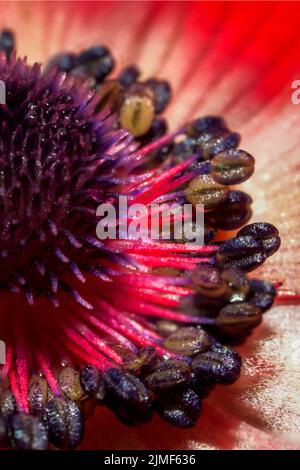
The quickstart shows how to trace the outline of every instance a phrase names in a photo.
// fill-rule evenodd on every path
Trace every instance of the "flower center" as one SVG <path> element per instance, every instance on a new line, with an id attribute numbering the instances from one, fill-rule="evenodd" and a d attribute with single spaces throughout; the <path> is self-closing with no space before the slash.
<path id="1" fill-rule="evenodd" d="M 135 66 L 125 68 L 116 80 L 105 80 L 114 63 L 107 47 L 93 47 L 78 55 L 64 54 L 56 58 L 42 75 L 38 65 L 31 67 L 11 56 L 11 39 L 0 34 L 8 60 L 0 56 L 0 76 L 7 88 L 6 105 L 0 107 L 0 236 L 1 342 L 6 344 L 7 361 L 0 369 L 0 446 L 10 444 L 23 449 L 45 449 L 49 442 L 60 448 L 76 448 L 83 436 L 83 421 L 86 410 L 97 405 L 109 407 L 123 423 L 133 426 L 148 422 L 155 411 L 170 424 L 182 428 L 194 427 L 201 413 L 201 402 L 217 384 L 229 385 L 239 378 L 242 359 L 225 344 L 233 339 L 241 340 L 262 321 L 263 312 L 272 305 L 276 290 L 270 283 L 248 279 L 244 273 L 256 268 L 279 248 L 280 240 L 276 228 L 266 223 L 250 224 L 222 244 L 216 236 L 218 231 L 239 229 L 251 216 L 251 198 L 241 191 L 232 191 L 230 186 L 244 181 L 253 174 L 255 160 L 247 152 L 237 149 L 241 137 L 228 129 L 223 119 L 210 115 L 183 126 L 180 132 L 168 136 L 166 120 L 154 117 L 163 111 L 171 96 L 169 83 L 153 78 L 144 83 L 138 82 L 139 72 Z M 155 202 L 192 203 L 194 213 L 199 202 L 207 213 L 205 238 L 212 246 L 144 239 L 103 241 L 96 238 L 96 207 L 102 203 L 117 204 L 119 197 L 125 194 L 131 202 L 148 206 Z M 14 294 L 25 293 L 26 299 Z"/>
<path id="2" fill-rule="evenodd" d="M 96 180 L 100 170 L 104 174 L 111 166 L 112 146 L 117 143 L 119 137 L 109 135 L 113 121 L 109 123 L 95 113 L 95 106 L 90 102 L 92 94 L 88 95 L 80 84 L 74 84 L 72 79 L 66 79 L 63 73 L 46 73 L 43 77 L 38 66 L 29 67 L 22 60 L 0 63 L 0 74 L 6 85 L 6 105 L 0 107 L 0 208 L 2 216 L 0 222 L 0 281 L 3 287 L 10 289 L 26 286 L 32 290 L 51 288 L 50 272 L 56 274 L 68 270 L 77 270 L 76 261 L 87 261 L 90 250 L 82 250 L 79 257 L 78 248 L 84 243 L 87 236 L 95 233 L 95 213 L 97 205 L 102 200 L 105 189 Z"/>

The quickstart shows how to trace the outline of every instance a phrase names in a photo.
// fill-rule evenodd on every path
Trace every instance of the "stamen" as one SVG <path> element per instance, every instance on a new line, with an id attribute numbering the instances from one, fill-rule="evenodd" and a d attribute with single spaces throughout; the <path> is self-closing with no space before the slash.
<path id="1" fill-rule="evenodd" d="M 57 448 L 75 448 L 83 437 L 87 404 L 109 407 L 123 423 L 133 427 L 148 422 L 155 411 L 170 424 L 182 428 L 194 427 L 202 411 L 202 399 L 207 397 L 216 384 L 230 384 L 239 378 L 241 367 L 240 355 L 221 343 L 244 339 L 263 318 L 263 314 L 273 303 L 278 285 L 247 277 L 245 273 L 259 266 L 280 247 L 278 229 L 265 222 L 244 226 L 251 214 L 251 197 L 228 186 L 247 180 L 254 171 L 254 157 L 239 148 L 240 134 L 229 130 L 221 117 L 207 116 L 181 126 L 179 130 L 168 134 L 169 123 L 161 115 L 171 98 L 171 88 L 168 82 L 153 77 L 142 83 L 136 65 L 124 68 L 114 80 L 107 78 L 115 64 L 109 48 L 99 45 L 80 52 L 59 54 L 42 72 L 39 65 L 30 66 L 12 53 L 15 39 L 9 30 L 0 34 L 0 71 L 7 86 L 7 105 L 0 107 L 0 210 L 0 287 L 3 299 L 0 330 L 7 347 L 7 363 L 0 367 L 0 445 L 10 445 L 22 449 L 45 449 L 49 442 Z M 204 246 L 183 240 L 113 239 L 100 240 L 96 237 L 97 207 L 104 202 L 116 207 L 120 196 L 127 196 L 128 205 L 140 203 L 146 204 L 148 220 L 152 203 L 205 203 Z M 187 223 L 195 229 L 194 211 L 187 222 L 182 215 L 174 215 L 173 220 Z M 234 238 L 224 239 L 223 230 L 239 230 Z M 131 221 L 125 216 L 111 223 L 114 228 Z M 289 294 L 278 294 L 277 301 L 285 301 Z"/>

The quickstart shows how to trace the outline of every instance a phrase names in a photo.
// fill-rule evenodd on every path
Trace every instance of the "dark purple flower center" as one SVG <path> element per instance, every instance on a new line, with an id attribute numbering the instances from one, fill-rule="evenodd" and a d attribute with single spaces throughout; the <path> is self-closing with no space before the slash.
<path id="1" fill-rule="evenodd" d="M 26 291 L 51 290 L 54 278 L 67 270 L 79 273 L 83 263 L 89 263 L 92 250 L 90 240 L 95 234 L 95 212 L 98 204 L 109 197 L 109 181 L 104 179 L 120 158 L 112 147 L 120 141 L 120 135 L 112 130 L 114 121 L 96 113 L 93 93 L 89 93 L 72 78 L 67 79 L 64 73 L 49 72 L 42 76 L 39 66 L 28 67 L 24 61 L 11 58 L 10 62 L 2 61 L 0 65 L 0 75 L 6 86 L 6 104 L 0 107 L 0 211 L 2 215 L 0 222 L 0 281 L 3 287 L 11 289 L 25 286 Z"/>

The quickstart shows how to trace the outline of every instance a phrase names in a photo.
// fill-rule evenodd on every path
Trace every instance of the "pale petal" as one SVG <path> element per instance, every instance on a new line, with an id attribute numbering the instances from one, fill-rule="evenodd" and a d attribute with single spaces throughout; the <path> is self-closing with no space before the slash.
<path id="1" fill-rule="evenodd" d="M 300 335 L 300 307 L 286 306 L 284 307 L 275 307 L 266 313 L 264 322 L 240 350 L 244 358 L 244 363 L 242 377 L 238 382 L 228 389 L 216 392 L 211 400 L 219 406 L 226 404 L 226 410 L 236 417 L 255 427 L 281 436 L 300 447 Z"/>

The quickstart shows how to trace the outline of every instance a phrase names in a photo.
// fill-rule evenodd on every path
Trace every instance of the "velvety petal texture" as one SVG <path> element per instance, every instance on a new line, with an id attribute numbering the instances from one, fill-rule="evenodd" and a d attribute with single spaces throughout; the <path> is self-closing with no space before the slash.
<path id="1" fill-rule="evenodd" d="M 0 2 L 0 26 L 16 30 L 19 54 L 28 56 L 28 60 L 44 62 L 51 56 L 63 51 L 76 51 L 93 44 L 108 44 L 117 60 L 118 69 L 126 64 L 137 63 L 146 77 L 155 75 L 171 81 L 174 98 L 166 114 L 175 129 L 185 121 L 206 114 L 222 114 L 232 128 L 243 134 L 242 147 L 256 157 L 256 170 L 254 176 L 244 187 L 254 199 L 254 220 L 267 220 L 279 228 L 282 239 L 282 248 L 260 271 L 266 279 L 283 283 L 283 289 L 299 294 L 300 240 L 299 206 L 300 202 L 299 127 L 300 107 L 291 103 L 292 81 L 300 78 L 300 4 L 295 2 L 105 2 Z M 139 429 L 127 429 L 109 411 L 100 409 L 90 421 L 82 448 L 93 449 L 300 449 L 300 308 L 295 305 L 279 305 L 265 315 L 263 323 L 240 350 L 244 358 L 243 375 L 237 384 L 225 390 L 218 390 L 205 405 L 205 412 L 197 427 L 190 431 L 175 430 L 158 418 Z"/>

